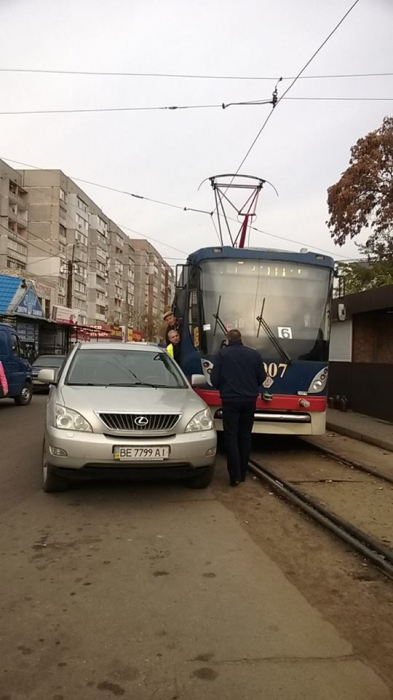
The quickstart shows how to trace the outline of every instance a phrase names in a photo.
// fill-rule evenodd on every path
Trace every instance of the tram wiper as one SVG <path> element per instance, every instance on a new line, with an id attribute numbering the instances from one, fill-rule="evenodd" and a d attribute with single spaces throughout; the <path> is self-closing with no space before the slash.
<path id="1" fill-rule="evenodd" d="M 258 321 L 257 338 L 259 337 L 260 331 L 261 326 L 262 326 L 266 334 L 272 343 L 276 350 L 283 360 L 289 364 L 291 364 L 292 360 L 283 347 L 279 340 L 275 335 L 272 330 L 263 317 L 264 308 L 266 299 L 264 298 L 262 302 L 261 310 L 260 315 L 255 319 Z"/>
<path id="2" fill-rule="evenodd" d="M 213 318 L 215 319 L 215 323 L 213 335 L 215 336 L 216 335 L 217 325 L 219 326 L 224 335 L 228 334 L 227 333 L 227 330 L 225 325 L 219 315 L 219 313 L 221 302 L 221 296 L 220 294 L 217 309 L 215 314 L 213 314 Z"/>

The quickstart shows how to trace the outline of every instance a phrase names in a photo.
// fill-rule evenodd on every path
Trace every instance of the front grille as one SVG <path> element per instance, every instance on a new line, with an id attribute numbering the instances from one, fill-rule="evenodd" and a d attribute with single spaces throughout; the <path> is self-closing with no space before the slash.
<path id="1" fill-rule="evenodd" d="M 180 417 L 178 414 L 142 414 L 135 413 L 131 414 L 127 413 L 98 413 L 99 417 L 106 427 L 111 430 L 122 431 L 145 432 L 169 431 L 173 429 Z"/>

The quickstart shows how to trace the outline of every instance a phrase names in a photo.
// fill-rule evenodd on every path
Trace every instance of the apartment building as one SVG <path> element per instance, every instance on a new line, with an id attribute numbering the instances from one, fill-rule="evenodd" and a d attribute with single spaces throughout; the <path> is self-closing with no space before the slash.
<path id="1" fill-rule="evenodd" d="M 172 300 L 174 281 L 172 269 L 153 246 L 144 239 L 131 240 L 117 224 L 111 220 L 81 188 L 60 170 L 15 170 L 0 160 L 0 269 L 15 270 L 52 287 L 50 307 L 54 309 L 54 317 L 68 320 L 72 317 L 81 325 L 100 326 L 109 324 L 124 325 L 128 318 L 129 326 L 139 330 L 148 330 L 150 338 L 157 336 L 160 319 Z"/>
<path id="2" fill-rule="evenodd" d="M 131 239 L 130 243 L 134 249 L 135 273 L 134 316 L 134 325 L 139 324 L 141 328 L 147 327 L 148 333 L 150 337 L 159 335 L 162 316 L 169 307 L 173 298 L 174 288 L 174 276 L 172 268 L 162 257 L 152 244 L 143 239 Z"/>
<path id="3" fill-rule="evenodd" d="M 88 251 L 89 217 L 89 206 L 92 202 L 75 183 L 59 170 L 21 170 L 20 172 L 23 186 L 27 193 L 29 203 L 28 252 L 27 272 L 54 280 L 57 288 L 57 306 L 62 307 L 69 307 L 74 310 L 78 323 L 82 324 L 86 323 L 87 317 Z M 70 275 L 69 263 L 72 263 L 72 275 Z M 73 282 L 70 287 L 70 276 Z"/>
<path id="4" fill-rule="evenodd" d="M 109 269 L 109 229 L 110 221 L 99 208 L 94 205 L 91 209 L 89 227 L 89 246 L 88 253 L 89 257 L 88 276 L 88 324 L 95 325 L 107 324 L 109 319 L 109 295 L 108 291 Z"/>
<path id="5" fill-rule="evenodd" d="M 22 186 L 22 178 L 19 172 L 15 170 L 3 161 L 0 160 L 0 269 L 10 270 L 25 271 L 27 263 L 28 251 L 27 237 L 28 215 L 28 205 L 27 192 Z"/>
<path id="6" fill-rule="evenodd" d="M 70 307 L 79 325 L 104 325 L 108 323 L 121 324 L 126 310 L 125 304 L 133 302 L 133 257 L 126 234 L 112 221 L 101 210 L 76 183 L 59 170 L 20 170 L 23 186 L 27 193 L 29 201 L 28 268 L 31 272 L 48 276 L 56 280 L 59 307 Z M 39 235 L 41 252 L 33 249 Z"/>
<path id="7" fill-rule="evenodd" d="M 121 325 L 126 323 L 131 324 L 134 302 L 135 278 L 135 258 L 133 246 L 128 236 L 113 222 L 113 221 L 109 221 L 109 268 L 110 272 L 109 277 L 109 322 Z"/>

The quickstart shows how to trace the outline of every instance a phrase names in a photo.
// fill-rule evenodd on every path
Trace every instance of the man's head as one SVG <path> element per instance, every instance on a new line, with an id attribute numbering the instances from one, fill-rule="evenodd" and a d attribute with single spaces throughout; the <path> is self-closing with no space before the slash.
<path id="1" fill-rule="evenodd" d="M 229 345 L 230 344 L 236 342 L 238 342 L 242 340 L 242 336 L 240 331 L 236 329 L 233 329 L 228 332 L 226 337 Z"/>
<path id="2" fill-rule="evenodd" d="M 174 345 L 178 344 L 180 341 L 180 335 L 178 331 L 176 330 L 172 330 L 168 332 L 168 341 Z"/>
<path id="3" fill-rule="evenodd" d="M 172 311 L 168 311 L 164 314 L 163 318 L 164 322 L 165 320 L 169 326 L 174 326 L 176 323 L 176 318 L 173 312 Z"/>

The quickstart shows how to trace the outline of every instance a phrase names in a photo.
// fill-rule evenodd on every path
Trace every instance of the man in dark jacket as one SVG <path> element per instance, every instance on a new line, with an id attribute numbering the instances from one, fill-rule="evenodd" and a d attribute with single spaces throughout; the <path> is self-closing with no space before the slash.
<path id="1" fill-rule="evenodd" d="M 236 486 L 245 479 L 251 448 L 251 438 L 257 399 L 266 376 L 261 357 L 255 350 L 243 345 L 241 334 L 238 330 L 230 330 L 227 335 L 228 345 L 222 348 L 215 360 L 211 375 L 211 380 L 213 387 L 219 390 L 222 402 L 223 420 L 227 459 L 227 464 L 231 485 Z"/>

